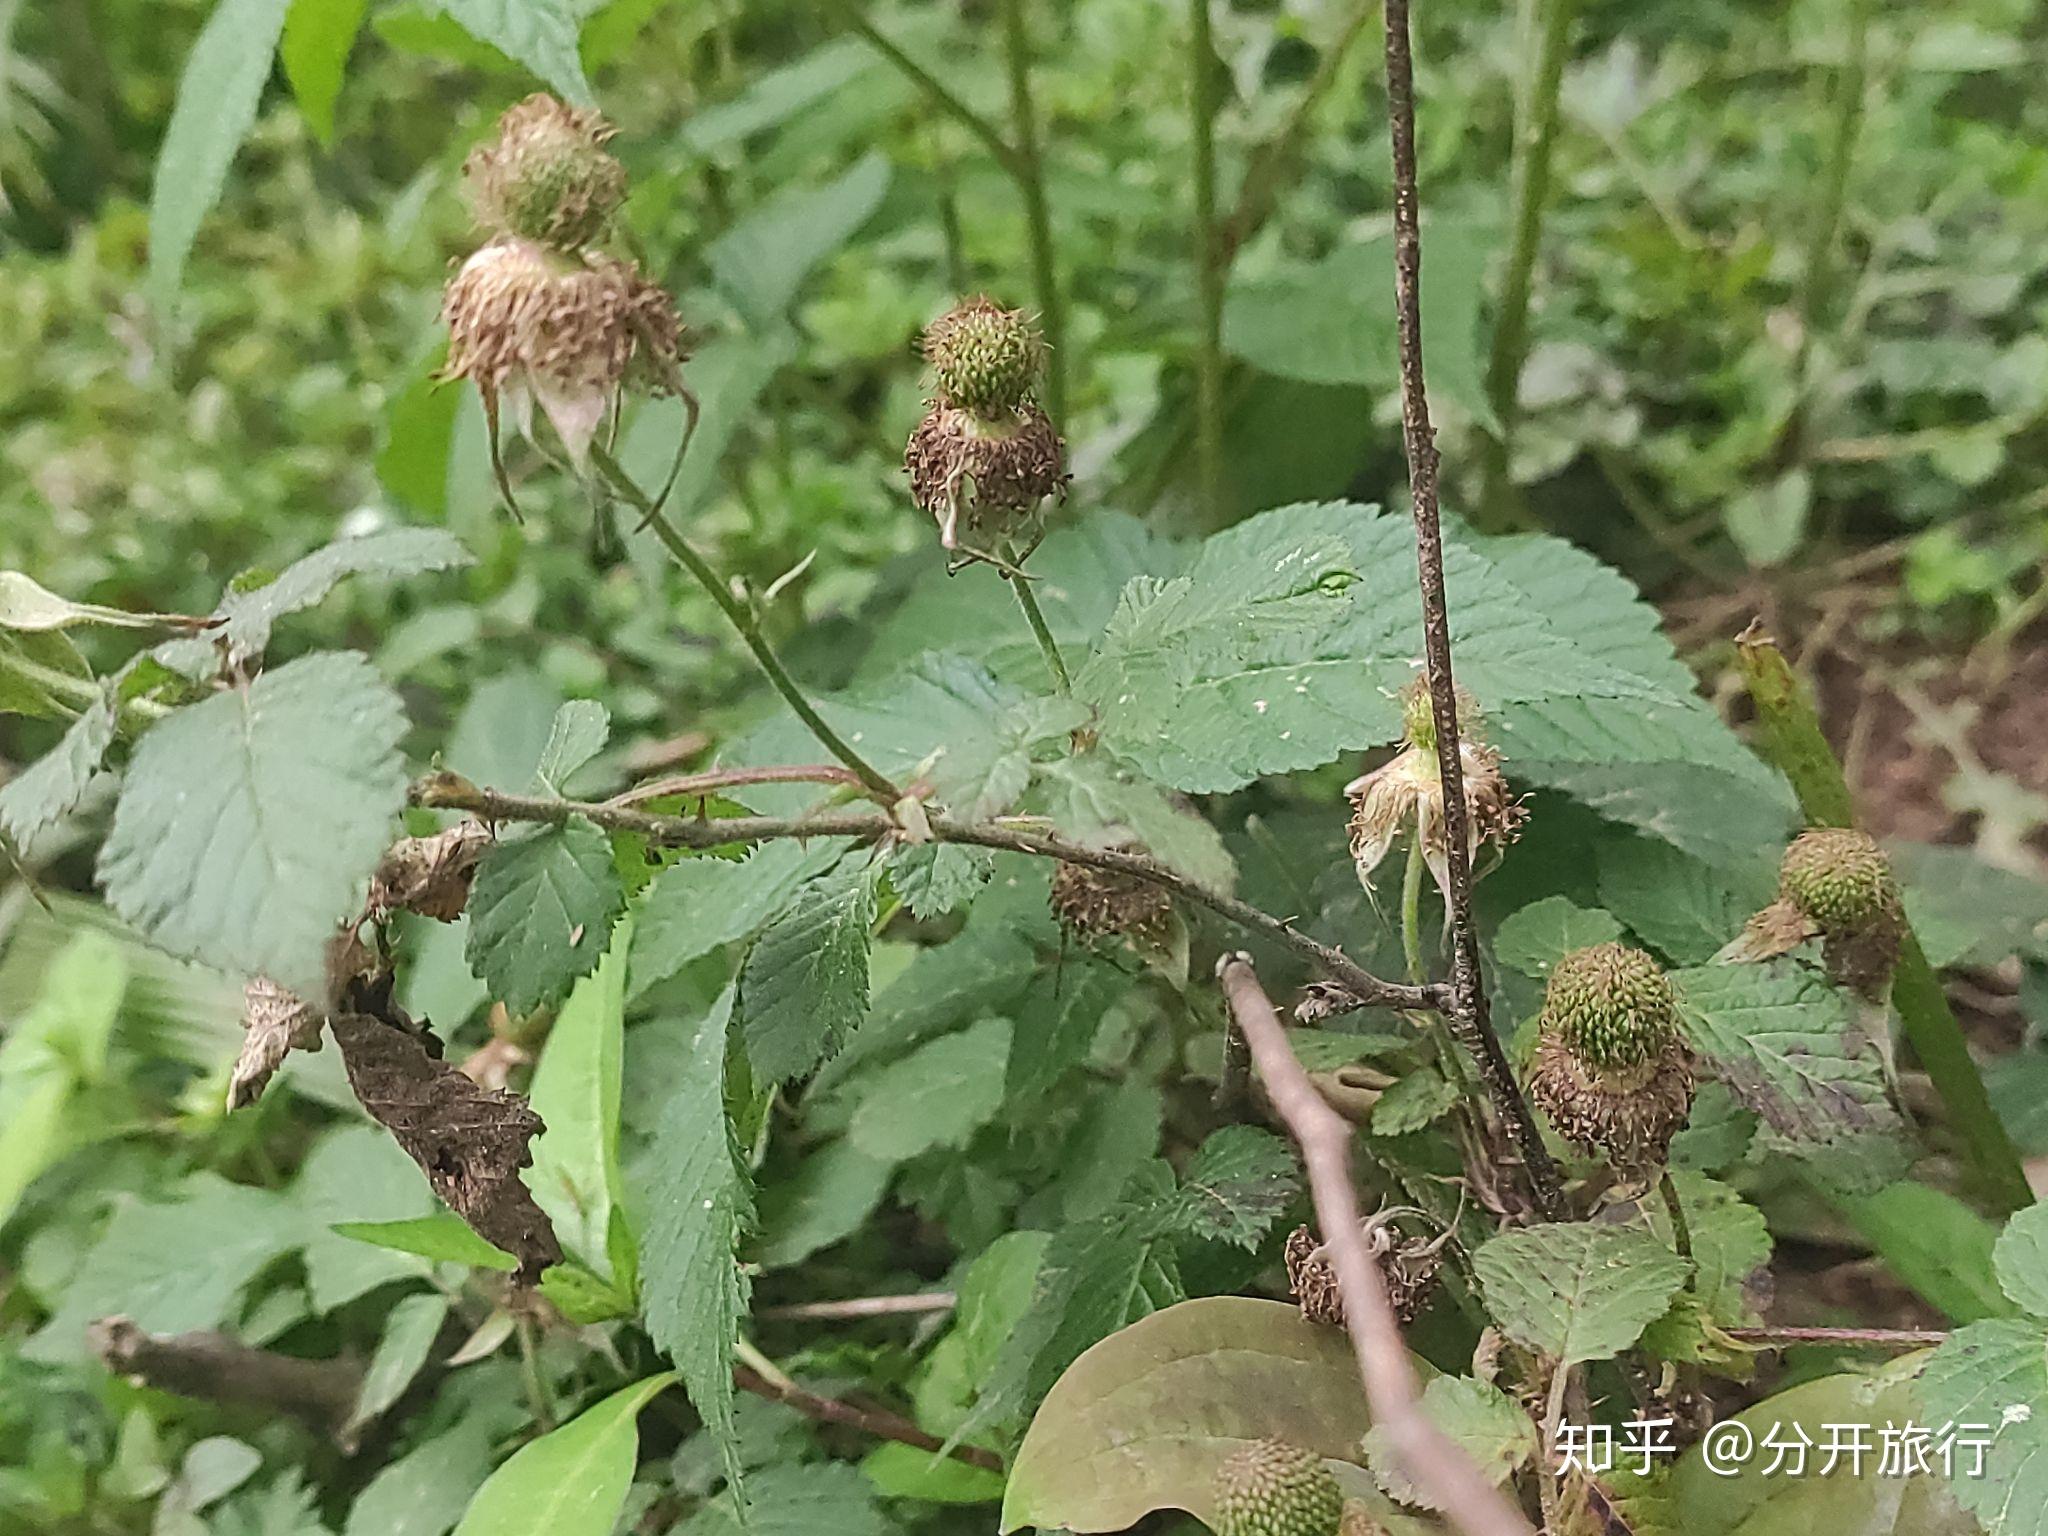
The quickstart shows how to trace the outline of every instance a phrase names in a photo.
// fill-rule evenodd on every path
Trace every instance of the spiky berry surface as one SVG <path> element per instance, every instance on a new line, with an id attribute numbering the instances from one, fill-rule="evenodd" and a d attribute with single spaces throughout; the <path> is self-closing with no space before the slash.
<path id="1" fill-rule="evenodd" d="M 624 167 L 603 146 L 614 130 L 597 112 L 568 106 L 543 92 L 515 104 L 502 115 L 496 137 L 471 153 L 463 168 L 478 220 L 495 234 L 515 236 L 567 251 L 580 250 L 601 238 L 627 191 Z"/>
<path id="2" fill-rule="evenodd" d="M 1271 1438 L 1258 1441 L 1233 1454 L 1219 1467 L 1214 1485 L 1218 1536 L 1335 1536 L 1343 1515 L 1343 1495 L 1335 1478 L 1315 1453 Z"/>
<path id="3" fill-rule="evenodd" d="M 1896 882 L 1886 855 L 1868 835 L 1850 829 L 1822 828 L 1803 832 L 1788 848 L 1781 866 L 1781 883 L 1784 893 L 1824 931 L 1835 934 L 1856 930 L 1894 915 L 1899 899 Z"/>
<path id="4" fill-rule="evenodd" d="M 1549 981 L 1539 1026 L 1545 1036 L 1557 1038 L 1596 1073 L 1637 1067 L 1656 1058 L 1677 1036 L 1677 998 L 1659 965 L 1645 952 L 1617 943 L 1607 943 L 1574 951 L 1558 961 Z"/>
<path id="5" fill-rule="evenodd" d="M 1007 310 L 982 296 L 963 303 L 928 326 L 923 339 L 923 353 L 932 370 L 941 403 L 985 417 L 1014 410 L 1033 395 L 1044 363 L 1044 343 L 1022 311 Z"/>

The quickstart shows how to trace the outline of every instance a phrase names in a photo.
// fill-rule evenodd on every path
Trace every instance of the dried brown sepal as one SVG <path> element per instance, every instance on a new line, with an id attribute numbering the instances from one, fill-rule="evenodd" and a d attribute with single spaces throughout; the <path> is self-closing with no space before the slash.
<path id="1" fill-rule="evenodd" d="M 367 1112 L 389 1130 L 402 1149 L 420 1166 L 437 1194 L 481 1236 L 520 1259 L 515 1279 L 529 1285 L 563 1255 L 550 1223 L 519 1175 L 531 1161 L 531 1141 L 544 1129 L 542 1120 L 520 1094 L 483 1088 L 438 1056 L 438 1043 L 430 1034 L 363 1012 L 337 1013 L 329 1022 L 343 1056 L 351 1087 Z"/>
<path id="2" fill-rule="evenodd" d="M 459 268 L 444 292 L 442 315 L 450 333 L 449 353 L 440 377 L 473 381 L 494 420 L 502 405 L 530 435 L 532 407 L 538 403 L 573 460 L 581 463 L 602 421 L 628 386 L 659 394 L 668 387 L 672 368 L 685 357 L 681 324 L 670 296 L 630 263 L 599 253 L 563 254 L 522 238 L 501 238 L 480 249 Z"/>
<path id="3" fill-rule="evenodd" d="M 479 822 L 466 820 L 430 836 L 403 838 L 386 851 L 372 877 L 366 908 L 367 919 L 378 922 L 394 911 L 408 910 L 441 922 L 453 922 L 465 909 L 479 863 L 492 838 L 489 829 Z"/>
<path id="4" fill-rule="evenodd" d="M 1715 955 L 1715 961 L 1726 963 L 1754 963 L 1782 956 L 1819 936 L 1820 929 L 1792 901 L 1781 897 L 1752 916 L 1739 934 Z"/>
<path id="5" fill-rule="evenodd" d="M 1602 1154 L 1623 1173 L 1639 1174 L 1664 1165 L 1673 1136 L 1685 1125 L 1693 1102 L 1695 1079 L 1689 1052 L 1676 1040 L 1639 1067 L 1602 1073 L 1592 1069 L 1554 1032 L 1546 1031 L 1539 1039 L 1526 1084 L 1530 1095 L 1560 1136 L 1590 1154 Z"/>
<path id="6" fill-rule="evenodd" d="M 1362 885 L 1370 891 L 1374 874 L 1403 830 L 1411 828 L 1420 839 L 1424 857 L 1440 890 L 1448 886 L 1448 862 L 1443 790 L 1434 747 L 1411 743 L 1383 766 L 1352 781 L 1345 789 L 1351 810 L 1347 831 L 1352 859 Z M 1467 801 L 1467 857 L 1474 862 L 1482 845 L 1503 848 L 1517 839 L 1528 815 L 1522 798 L 1512 791 L 1501 768 L 1500 752 L 1476 739 L 1464 739 L 1460 751 Z"/>
<path id="7" fill-rule="evenodd" d="M 1387 1528 L 1376 1519 L 1367 1505 L 1358 1500 L 1346 1500 L 1338 1528 L 1338 1536 L 1388 1536 Z"/>
<path id="8" fill-rule="evenodd" d="M 1420 1316 L 1434 1297 L 1442 1264 L 1441 1241 L 1402 1237 L 1390 1221 L 1377 1218 L 1367 1223 L 1368 1235 L 1398 1321 L 1406 1326 Z M 1301 1226 L 1289 1234 L 1282 1251 L 1291 1291 L 1306 1321 L 1328 1326 L 1346 1325 L 1341 1293 L 1332 1261 L 1309 1227 Z"/>
<path id="9" fill-rule="evenodd" d="M 572 251 L 601 238 L 627 191 L 624 166 L 603 147 L 616 133 L 611 124 L 593 109 L 571 107 L 547 94 L 537 92 L 503 112 L 494 138 L 471 151 L 462 168 L 477 221 L 494 234 L 518 236 Z"/>
<path id="10" fill-rule="evenodd" d="M 320 1011 L 269 979 L 261 976 L 250 979 L 244 987 L 243 1042 L 231 1074 L 226 1106 L 232 1111 L 250 1105 L 260 1096 L 290 1050 L 318 1051 L 322 1042 L 322 1017 Z"/>
<path id="11" fill-rule="evenodd" d="M 1091 944 L 1121 937 L 1156 949 L 1171 939 L 1172 897 L 1160 886 L 1130 874 L 1060 861 L 1056 866 L 1050 882 L 1049 905 L 1064 932 L 1078 943 Z"/>
<path id="12" fill-rule="evenodd" d="M 1028 525 L 1045 499 L 1063 497 L 1068 483 L 1064 442 L 1042 409 L 1029 401 L 989 419 L 941 402 L 933 404 L 908 441 L 904 462 L 917 506 L 937 520 L 944 549 L 963 548 L 963 533 L 970 539 L 969 548 L 987 548 Z"/>

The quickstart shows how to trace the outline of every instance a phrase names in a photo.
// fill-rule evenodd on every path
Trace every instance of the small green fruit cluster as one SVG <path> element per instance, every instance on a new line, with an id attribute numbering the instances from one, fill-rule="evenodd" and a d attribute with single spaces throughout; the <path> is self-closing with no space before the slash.
<path id="1" fill-rule="evenodd" d="M 1250 1444 L 1227 1458 L 1216 1472 L 1214 1489 L 1217 1536 L 1336 1536 L 1345 1511 L 1341 1488 L 1321 1458 L 1310 1451 L 1269 1437 Z"/>
<path id="2" fill-rule="evenodd" d="M 1639 1068 L 1664 1052 L 1678 1031 L 1677 999 L 1663 971 L 1647 953 L 1618 943 L 1605 943 L 1569 953 L 1556 964 L 1549 981 L 1540 1027 L 1556 1035 L 1587 1065 L 1601 1072 Z"/>
<path id="3" fill-rule="evenodd" d="M 623 165 L 603 147 L 615 131 L 603 117 L 591 109 L 573 108 L 542 92 L 515 104 L 501 116 L 497 137 L 473 151 L 463 166 L 478 221 L 494 235 L 518 237 L 567 252 L 579 252 L 601 238 L 628 190 Z"/>
<path id="4" fill-rule="evenodd" d="M 939 403 L 990 420 L 1016 411 L 1034 396 L 1046 361 L 1043 338 L 1022 311 L 1005 309 L 984 295 L 967 300 L 932 323 L 924 333 L 922 351 L 932 370 Z"/>
<path id="5" fill-rule="evenodd" d="M 1529 1093 L 1561 1136 L 1588 1152 L 1605 1154 L 1618 1168 L 1633 1171 L 1663 1163 L 1674 1135 L 1689 1116 L 1695 1086 L 1690 1053 L 1680 1031 L 1677 999 L 1668 979 L 1649 955 L 1624 945 L 1609 943 L 1578 950 L 1563 957 L 1554 968 L 1538 1023 L 1538 1042 L 1528 1081 Z"/>

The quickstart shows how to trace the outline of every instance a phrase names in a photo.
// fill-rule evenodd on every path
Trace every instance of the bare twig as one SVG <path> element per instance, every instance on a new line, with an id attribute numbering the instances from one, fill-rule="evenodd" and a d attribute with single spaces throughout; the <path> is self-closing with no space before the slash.
<path id="1" fill-rule="evenodd" d="M 1386 66 L 1394 180 L 1395 284 L 1403 431 L 1415 523 L 1426 663 L 1444 804 L 1447 904 L 1453 947 L 1453 1007 L 1445 1017 L 1478 1064 L 1495 1109 L 1506 1121 L 1525 1166 L 1537 1208 L 1553 1220 L 1567 1216 L 1560 1179 L 1491 1024 L 1481 971 L 1472 907 L 1472 879 L 1468 841 L 1469 813 L 1464 783 L 1443 562 L 1438 493 L 1438 460 L 1424 382 L 1420 300 L 1421 260 L 1415 141 L 1415 110 L 1408 0 L 1385 0 Z"/>
<path id="2" fill-rule="evenodd" d="M 748 1365 L 735 1367 L 734 1382 L 741 1389 L 784 1405 L 815 1421 L 844 1425 L 875 1436 L 936 1453 L 942 1453 L 963 1463 L 993 1471 L 1002 1471 L 1003 1462 L 995 1453 L 980 1447 L 963 1445 L 947 1450 L 941 1440 L 924 1432 L 909 1420 L 884 1410 L 864 1407 L 816 1394 L 785 1378 L 773 1381 Z"/>
<path id="3" fill-rule="evenodd" d="M 1442 986 L 1396 984 L 1372 975 L 1339 951 L 1300 932 L 1287 921 L 1204 886 L 1151 857 L 1129 851 L 1078 844 L 1022 823 L 959 821 L 940 813 L 929 816 L 929 832 L 935 840 L 1031 855 L 1130 875 L 1161 887 L 1291 949 L 1344 988 L 1360 1005 L 1440 1012 L 1450 1006 L 1450 995 Z M 456 774 L 443 772 L 425 776 L 412 785 L 411 802 L 421 807 L 464 811 L 490 821 L 558 823 L 579 815 L 606 829 L 642 836 L 655 846 L 700 849 L 786 838 L 841 837 L 871 843 L 903 835 L 901 826 L 872 811 L 831 812 L 795 818 L 751 817 L 716 819 L 662 815 L 611 804 L 509 794 L 479 787 Z"/>
<path id="4" fill-rule="evenodd" d="M 1810 1344 L 1843 1344 L 1907 1350 L 1942 1344 L 1951 1336 L 1944 1330 L 1907 1330 L 1843 1327 L 1733 1327 L 1724 1331 L 1734 1340 L 1767 1349 L 1779 1349 Z"/>
<path id="5" fill-rule="evenodd" d="M 885 1316 L 923 1315 L 950 1311 L 957 1303 L 955 1292 L 938 1292 L 882 1295 L 791 1304 L 757 1309 L 752 1315 L 760 1321 L 843 1321 Z"/>
<path id="6" fill-rule="evenodd" d="M 918 87 L 936 105 L 964 127 L 985 146 L 1007 173 L 1021 179 L 1022 165 L 1016 149 L 1005 140 L 996 126 L 972 107 L 932 71 L 924 67 L 872 23 L 853 0 L 836 0 L 837 8 L 847 19 L 848 26 Z"/>
<path id="7" fill-rule="evenodd" d="M 354 1411 L 363 1381 L 361 1369 L 352 1361 L 304 1359 L 251 1347 L 219 1332 L 195 1332 L 167 1335 L 150 1334 L 126 1316 L 111 1316 L 92 1323 L 86 1332 L 91 1349 L 110 1370 L 165 1392 L 184 1397 L 271 1409 L 291 1416 L 331 1434 L 342 1435 Z"/>
<path id="8" fill-rule="evenodd" d="M 1366 1241 L 1350 1163 L 1352 1127 L 1323 1101 L 1288 1045 L 1285 1030 L 1258 980 L 1248 955 L 1225 955 L 1218 976 L 1272 1104 L 1303 1151 L 1318 1223 L 1336 1274 L 1346 1322 L 1376 1428 L 1385 1435 L 1405 1472 L 1463 1536 L 1531 1536 L 1529 1524 L 1469 1458 L 1421 1410 L 1418 1378 L 1391 1304 L 1385 1281 Z"/>
<path id="9" fill-rule="evenodd" d="M 834 765 L 788 765 L 752 768 L 735 767 L 667 777 L 641 783 L 608 799 L 607 804 L 628 808 L 662 798 L 703 796 L 724 788 L 758 784 L 813 783 L 851 788 L 867 793 L 866 785 L 850 769 Z"/>

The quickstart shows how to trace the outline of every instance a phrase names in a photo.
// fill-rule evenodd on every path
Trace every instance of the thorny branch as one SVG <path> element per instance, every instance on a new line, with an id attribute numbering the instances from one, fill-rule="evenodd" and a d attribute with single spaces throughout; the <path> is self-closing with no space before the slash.
<path id="1" fill-rule="evenodd" d="M 969 1465 L 1001 1472 L 1003 1461 L 992 1452 L 981 1447 L 961 1445 L 946 1451 L 945 1443 L 900 1416 L 813 1393 L 786 1379 L 775 1381 L 744 1364 L 735 1368 L 734 1381 L 738 1388 L 782 1404 L 815 1421 L 847 1425 L 875 1436 L 948 1456 Z"/>
<path id="2" fill-rule="evenodd" d="M 1525 1166 L 1536 1206 L 1549 1219 L 1563 1219 L 1567 1214 L 1560 1178 L 1492 1026 L 1481 973 L 1473 911 L 1468 808 L 1463 774 L 1444 572 L 1438 493 L 1438 458 L 1425 390 L 1420 300 L 1421 262 L 1409 0 L 1385 0 L 1385 53 L 1394 183 L 1395 287 L 1402 421 L 1415 527 L 1426 661 L 1443 798 L 1448 918 L 1452 937 L 1452 1007 L 1444 1012 L 1447 1022 L 1476 1060 L 1496 1110 L 1506 1121 Z"/>
<path id="3" fill-rule="evenodd" d="M 1324 1102 L 1290 1048 L 1285 1031 L 1245 954 L 1225 955 L 1217 971 L 1232 1013 L 1249 1046 L 1255 1069 L 1274 1107 L 1303 1152 L 1317 1220 L 1336 1273 L 1347 1326 L 1375 1425 L 1388 1439 L 1402 1467 L 1463 1536 L 1532 1536 L 1526 1520 L 1470 1459 L 1422 1412 L 1418 1379 L 1380 1271 L 1366 1241 L 1351 1168 L 1352 1126 Z"/>
<path id="4" fill-rule="evenodd" d="M 1022 822 L 963 822 L 941 814 L 929 816 L 929 835 L 939 841 L 1058 859 L 1067 863 L 1127 874 L 1162 887 L 1293 950 L 1343 988 L 1355 1005 L 1442 1012 L 1450 1006 L 1450 994 L 1441 986 L 1391 983 L 1369 973 L 1338 950 L 1301 933 L 1287 921 L 1204 886 L 1147 855 L 1075 843 Z M 788 838 L 843 837 L 870 843 L 903 836 L 903 828 L 883 815 L 868 811 L 833 812 L 791 818 L 751 817 L 716 819 L 655 814 L 615 804 L 509 794 L 479 787 L 453 773 L 428 774 L 411 786 L 411 802 L 420 807 L 464 811 L 489 821 L 559 823 L 578 815 L 606 829 L 642 836 L 655 846 L 700 849 Z"/>

